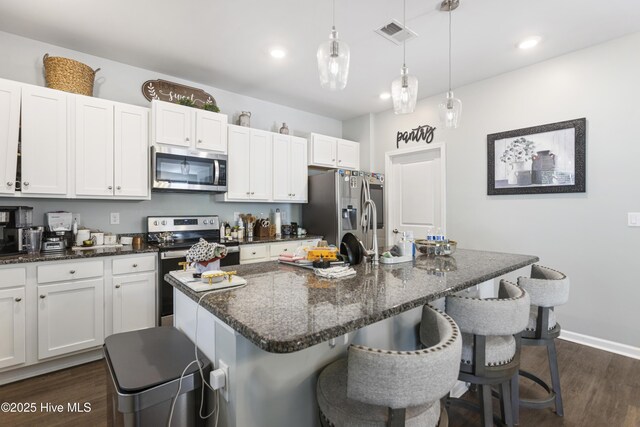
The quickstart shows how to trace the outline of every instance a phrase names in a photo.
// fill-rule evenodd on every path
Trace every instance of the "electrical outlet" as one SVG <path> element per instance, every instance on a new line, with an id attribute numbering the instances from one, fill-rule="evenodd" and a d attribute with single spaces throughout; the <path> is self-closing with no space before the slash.
<path id="1" fill-rule="evenodd" d="M 631 212 L 629 213 L 628 214 L 628 226 L 633 227 L 640 227 L 640 213 L 636 212 Z"/>
<path id="2" fill-rule="evenodd" d="M 82 224 L 81 223 L 81 215 L 78 213 L 73 213 L 72 216 L 72 222 L 75 221 L 79 228 Z"/>
<path id="3" fill-rule="evenodd" d="M 231 382 L 230 380 L 229 373 L 229 368 L 227 364 L 220 359 L 218 361 L 218 369 L 220 369 L 224 371 L 225 377 L 225 386 L 221 389 L 219 391 L 226 402 L 230 401 L 229 400 L 229 390 Z"/>
<path id="4" fill-rule="evenodd" d="M 116 212 L 112 212 L 111 214 L 110 212 L 110 223 L 111 225 L 115 225 L 120 224 L 120 214 Z"/>

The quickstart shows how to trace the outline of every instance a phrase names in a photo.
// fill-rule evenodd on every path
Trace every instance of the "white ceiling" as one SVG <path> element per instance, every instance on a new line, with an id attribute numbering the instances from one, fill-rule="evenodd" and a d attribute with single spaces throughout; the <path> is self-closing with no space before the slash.
<path id="1" fill-rule="evenodd" d="M 341 37 L 351 47 L 351 65 L 347 89 L 336 93 L 321 90 L 318 80 L 315 55 L 318 45 L 328 37 L 331 24 L 331 1 L 327 0 L 62 0 L 53 1 L 22 0 L 0 2 L 0 30 L 125 63 L 339 119 L 345 119 L 390 108 L 391 100 L 381 101 L 377 95 L 389 89 L 391 81 L 400 73 L 402 49 L 374 33 L 374 29 L 394 18 L 402 22 L 402 0 L 336 0 L 337 28 Z M 640 0 L 461 0 L 461 7 L 453 13 L 453 88 L 640 30 Z M 437 11 L 440 0 L 407 0 L 407 24 L 419 37 L 407 43 L 407 66 L 419 79 L 419 98 L 447 91 L 447 14 Z M 524 52 L 515 48 L 517 42 L 530 35 L 540 35 L 544 41 L 534 49 Z M 287 49 L 288 56 L 279 62 L 270 57 L 269 49 L 277 45 Z"/>

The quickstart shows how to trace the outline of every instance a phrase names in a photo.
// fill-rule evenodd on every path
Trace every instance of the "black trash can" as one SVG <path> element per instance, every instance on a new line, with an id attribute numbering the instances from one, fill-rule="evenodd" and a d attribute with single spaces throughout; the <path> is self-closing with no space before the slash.
<path id="1" fill-rule="evenodd" d="M 108 381 L 108 394 L 107 398 L 108 420 L 110 426 L 166 426 L 174 397 L 178 391 L 180 377 L 186 366 L 195 359 L 194 344 L 180 331 L 172 327 L 158 327 L 112 335 L 105 339 L 104 350 L 107 368 L 112 381 Z M 197 363 L 193 363 L 185 373 L 172 417 L 172 426 L 192 427 L 204 424 L 198 415 L 203 389 Z M 198 358 L 203 365 L 205 380 L 209 377 L 210 363 L 200 352 Z"/>

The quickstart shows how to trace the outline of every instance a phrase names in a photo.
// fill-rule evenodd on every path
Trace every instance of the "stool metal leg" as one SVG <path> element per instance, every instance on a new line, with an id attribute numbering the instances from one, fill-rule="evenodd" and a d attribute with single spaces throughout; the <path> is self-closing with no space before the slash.
<path id="1" fill-rule="evenodd" d="M 484 384 L 478 386 L 481 403 L 483 422 L 483 427 L 491 427 L 494 425 L 493 420 L 493 407 L 491 387 L 489 384 Z"/>
<path id="2" fill-rule="evenodd" d="M 561 391 L 560 378 L 557 360 L 557 353 L 555 345 L 555 340 L 551 339 L 547 344 L 548 358 L 553 391 L 555 392 L 555 400 L 556 414 L 563 417 L 563 407 Z"/>
<path id="3" fill-rule="evenodd" d="M 503 423 L 509 427 L 513 427 L 514 423 L 513 421 L 512 400 L 511 392 L 510 381 L 504 381 L 500 386 L 500 391 L 502 419 Z"/>
<path id="4" fill-rule="evenodd" d="M 516 372 L 511 379 L 510 390 L 511 394 L 512 408 L 512 416 L 514 425 L 519 425 L 519 409 L 520 405 L 519 390 L 519 374 Z"/>

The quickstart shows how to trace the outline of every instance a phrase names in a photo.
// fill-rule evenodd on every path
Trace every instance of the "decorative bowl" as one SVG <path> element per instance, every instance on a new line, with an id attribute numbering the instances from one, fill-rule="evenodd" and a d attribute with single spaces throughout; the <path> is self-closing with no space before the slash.
<path id="1" fill-rule="evenodd" d="M 450 255 L 454 253 L 457 247 L 457 242 L 453 240 L 449 240 L 448 242 L 439 242 L 429 241 L 422 239 L 416 239 L 415 242 L 416 248 L 420 253 L 425 254 L 431 256 L 443 256 Z"/>

